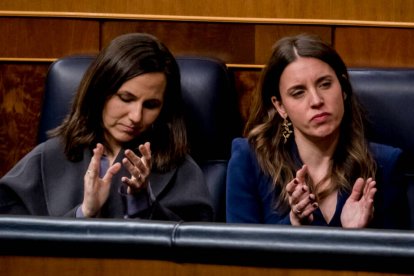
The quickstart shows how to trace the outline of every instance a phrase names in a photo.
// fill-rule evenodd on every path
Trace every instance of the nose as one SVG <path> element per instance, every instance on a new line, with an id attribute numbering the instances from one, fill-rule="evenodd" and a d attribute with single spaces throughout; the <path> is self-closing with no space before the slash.
<path id="1" fill-rule="evenodd" d="M 323 98 L 320 93 L 319 93 L 317 89 L 311 89 L 310 92 L 310 105 L 313 107 L 319 107 L 324 104 Z"/>
<path id="2" fill-rule="evenodd" d="M 128 113 L 128 117 L 130 121 L 134 124 L 138 124 L 142 119 L 142 105 L 139 103 L 134 104 L 130 105 L 130 109 Z"/>

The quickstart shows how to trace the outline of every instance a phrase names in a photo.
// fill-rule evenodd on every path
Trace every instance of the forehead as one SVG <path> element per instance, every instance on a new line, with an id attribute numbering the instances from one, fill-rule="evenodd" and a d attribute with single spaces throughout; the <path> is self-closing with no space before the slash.
<path id="1" fill-rule="evenodd" d="M 323 76 L 333 75 L 335 76 L 334 70 L 326 63 L 318 59 L 309 57 L 299 57 L 285 68 L 280 78 L 280 83 L 293 82 L 301 82 L 307 80 L 315 80 Z"/>
<path id="2" fill-rule="evenodd" d="M 163 98 L 165 90 L 167 81 L 164 73 L 155 72 L 153 73 L 146 73 L 135 77 L 127 81 L 120 87 L 119 92 L 127 92 L 134 95 L 138 97 L 148 97 Z"/>

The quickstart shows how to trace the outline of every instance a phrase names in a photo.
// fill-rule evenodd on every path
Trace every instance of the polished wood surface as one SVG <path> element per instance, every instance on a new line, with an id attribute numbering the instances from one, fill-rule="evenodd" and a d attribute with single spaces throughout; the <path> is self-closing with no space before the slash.
<path id="1" fill-rule="evenodd" d="M 114 1 L 108 0 L 91 0 L 87 1 L 77 0 L 58 1 L 50 0 L 39 0 L 35 1 L 25 0 L 9 0 L 0 2 L 0 11 L 20 11 L 60 13 L 64 12 L 71 14 L 81 13 L 84 17 L 93 14 L 112 14 L 121 18 L 139 14 L 146 15 L 168 15 L 210 17 L 237 18 L 244 19 L 249 18 L 253 20 L 266 18 L 273 19 L 298 19 L 343 20 L 389 22 L 414 22 L 414 2 L 409 0 L 344 0 L 340 1 L 334 0 L 293 0 L 289 1 L 281 0 L 245 0 L 241 2 L 237 0 L 222 1 L 216 0 L 195 1 L 191 0 L 167 0 L 145 1 L 123 0 Z"/>
<path id="2" fill-rule="evenodd" d="M 0 18 L 0 51 L 0 57 L 17 58 L 54 58 L 77 53 L 97 52 L 99 49 L 99 22 L 95 21 L 70 19 L 60 19 L 24 18 Z"/>
<path id="3" fill-rule="evenodd" d="M 343 58 L 348 66 L 359 66 L 388 67 L 414 67 L 414 29 L 377 28 L 362 28 L 338 27 L 335 31 L 335 39 L 334 44 L 336 49 Z"/>
<path id="4" fill-rule="evenodd" d="M 0 64 L 0 154 L 3 158 L 0 158 L 0 176 L 6 172 L 21 158 L 36 145 L 38 123 L 43 96 L 45 77 L 49 64 L 22 65 L 22 64 Z"/>
<path id="5" fill-rule="evenodd" d="M 291 25 L 274 25 L 263 24 L 259 25 L 256 25 L 254 41 L 255 43 L 254 51 L 255 53 L 255 64 L 263 64 L 267 63 L 267 62 L 272 50 L 272 47 L 276 41 L 283 37 L 297 34 L 302 33 L 311 33 L 315 34 L 319 36 L 325 41 L 332 44 L 332 30 L 330 27 L 322 26 Z"/>
<path id="6" fill-rule="evenodd" d="M 225 24 L 200 22 L 162 22 L 164 23 L 143 21 L 138 22 L 118 21 L 111 21 L 103 23 L 102 32 L 102 37 L 103 45 L 107 44 L 115 37 L 121 34 L 129 32 L 146 32 L 154 35 L 164 42 L 175 55 L 201 55 L 219 58 L 227 62 L 236 63 L 254 63 L 254 46 L 255 42 L 254 37 L 255 26 L 247 24 L 233 24 L 229 23 Z"/>
<path id="7" fill-rule="evenodd" d="M 359 276 L 384 275 L 392 276 L 400 274 L 374 272 L 352 271 L 337 271 L 331 270 L 309 269 L 269 268 L 258 267 L 198 264 L 188 263 L 178 263 L 166 261 L 150 260 L 124 259 L 70 258 L 36 257 L 0 256 L 0 275 L 16 276 L 37 275 L 47 276 L 48 275 L 57 275 L 61 276 L 72 275 L 120 275 L 144 275 L 153 276 L 158 275 L 162 276 L 175 275 L 203 275 L 208 276 L 212 275 L 245 276 L 261 275 L 265 276 L 269 275 L 283 275 L 298 276 L 307 275 L 311 276 L 328 275 Z"/>
<path id="8" fill-rule="evenodd" d="M 201 55 L 219 58 L 229 64 L 240 64 L 253 69 L 255 65 L 263 65 L 267 60 L 270 54 L 272 45 L 281 37 L 305 32 L 319 35 L 326 41 L 333 44 L 349 66 L 376 66 L 409 67 L 414 65 L 413 37 L 414 29 L 406 28 L 341 27 L 296 25 L 198 22 L 171 22 L 167 21 L 91 20 L 39 18 L 0 18 L 0 30 L 4 35 L 0 37 L 0 60 L 21 62 L 46 59 L 53 60 L 67 55 L 96 53 L 112 39 L 121 34 L 131 32 L 147 32 L 158 36 L 172 51 L 176 55 Z"/>

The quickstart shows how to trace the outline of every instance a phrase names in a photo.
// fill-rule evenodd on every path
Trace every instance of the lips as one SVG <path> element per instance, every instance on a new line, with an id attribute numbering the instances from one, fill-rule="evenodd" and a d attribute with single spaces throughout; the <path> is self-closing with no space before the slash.
<path id="1" fill-rule="evenodd" d="M 121 124 L 121 126 L 122 130 L 128 133 L 135 133 L 137 130 L 138 129 L 134 126 L 130 126 Z"/>
<path id="2" fill-rule="evenodd" d="M 311 118 L 311 121 L 319 121 L 317 122 L 325 120 L 330 114 L 326 112 L 322 112 L 324 113 L 320 113 L 316 115 Z"/>

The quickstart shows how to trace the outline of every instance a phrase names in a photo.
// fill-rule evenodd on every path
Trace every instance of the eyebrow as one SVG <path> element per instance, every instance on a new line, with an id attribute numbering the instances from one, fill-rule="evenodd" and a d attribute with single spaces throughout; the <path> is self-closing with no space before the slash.
<path id="1" fill-rule="evenodd" d="M 316 80 L 316 83 L 320 82 L 328 78 L 333 78 L 333 75 L 331 74 L 328 74 L 324 75 L 320 77 Z"/>
<path id="2" fill-rule="evenodd" d="M 333 75 L 328 73 L 324 75 L 323 75 L 320 77 L 316 79 L 316 83 L 319 83 L 324 80 L 328 78 L 333 78 Z M 302 84 L 296 84 L 298 85 L 294 85 L 290 87 L 288 87 L 286 91 L 288 92 L 292 90 L 304 88 L 306 86 Z"/>

